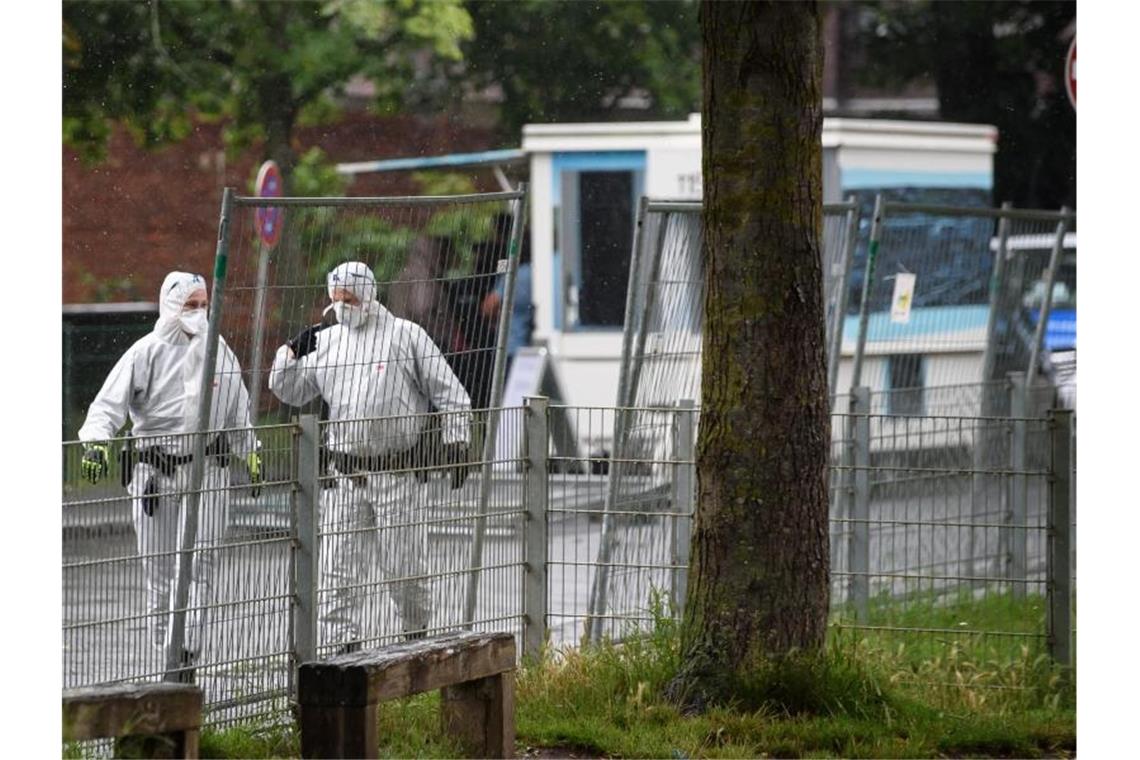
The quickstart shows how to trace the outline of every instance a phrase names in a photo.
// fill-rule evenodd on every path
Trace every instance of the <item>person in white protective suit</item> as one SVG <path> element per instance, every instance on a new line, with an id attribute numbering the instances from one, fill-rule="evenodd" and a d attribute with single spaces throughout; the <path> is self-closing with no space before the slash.
<path id="1" fill-rule="evenodd" d="M 208 298 L 205 280 L 199 275 L 175 271 L 166 276 L 159 295 L 159 317 L 152 332 L 135 342 L 117 362 L 89 408 L 78 438 L 86 445 L 81 468 L 93 484 L 108 472 L 109 439 L 116 437 L 129 417 L 132 424 L 131 446 L 127 447 L 122 476 L 131 499 L 133 522 L 147 590 L 147 627 L 153 644 L 160 649 L 168 645 L 168 619 L 174 598 L 180 512 L 190 491 L 194 436 L 185 434 L 197 430 L 206 347 Z M 248 466 L 254 497 L 259 489 L 261 466 L 257 440 L 251 425 L 248 393 L 241 379 L 239 362 L 219 335 L 209 430 L 231 429 L 208 439 L 194 557 L 191 572 L 184 650 L 180 654 L 182 680 L 193 681 L 193 666 L 200 654 L 206 609 L 210 603 L 215 552 L 227 526 L 228 466 L 231 455 L 239 455 Z"/>
<path id="2" fill-rule="evenodd" d="M 349 262 L 336 267 L 327 275 L 327 289 L 337 324 L 318 324 L 304 330 L 276 351 L 268 386 L 281 401 L 298 407 L 320 396 L 329 409 L 326 441 L 328 466 L 335 477 L 322 483 L 319 509 L 321 535 L 319 624 L 321 641 L 343 652 L 359 650 L 361 635 L 355 589 L 361 584 L 364 539 L 375 534 L 385 579 L 404 577 L 390 588 L 406 638 L 421 638 L 429 625 L 432 609 L 426 576 L 427 533 L 420 508 L 426 500 L 443 496 L 434 492 L 440 481 L 428 482 L 426 470 L 411 471 L 417 463 L 413 452 L 432 406 L 442 414 L 443 473 L 451 476 L 451 489 L 460 488 L 466 480 L 471 406 L 469 396 L 425 330 L 414 322 L 396 317 L 377 300 L 377 285 L 372 271 L 363 262 Z"/>

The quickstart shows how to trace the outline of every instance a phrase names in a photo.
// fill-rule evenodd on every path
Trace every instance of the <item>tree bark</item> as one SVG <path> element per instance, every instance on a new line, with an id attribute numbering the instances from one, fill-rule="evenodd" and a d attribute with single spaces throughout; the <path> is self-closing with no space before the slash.
<path id="1" fill-rule="evenodd" d="M 824 643 L 829 597 L 827 462 L 830 442 L 820 248 L 822 216 L 822 40 L 815 2 L 704 2 L 699 9 L 703 41 L 703 212 L 706 285 L 701 416 L 697 458 L 699 492 L 682 638 L 684 668 L 671 685 L 672 697 L 691 706 L 722 698 L 733 673 L 760 659 L 820 649 Z"/>

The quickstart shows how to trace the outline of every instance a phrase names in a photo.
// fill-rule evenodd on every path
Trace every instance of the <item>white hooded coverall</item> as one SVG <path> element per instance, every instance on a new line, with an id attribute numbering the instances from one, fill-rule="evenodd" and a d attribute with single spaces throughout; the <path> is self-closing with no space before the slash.
<path id="1" fill-rule="evenodd" d="M 172 456 L 193 454 L 193 436 L 184 434 L 196 430 L 207 331 L 190 337 L 183 329 L 180 319 L 184 303 L 193 292 L 207 285 L 202 276 L 174 271 L 164 279 L 159 298 L 159 317 L 153 331 L 134 343 L 117 362 L 90 407 L 78 438 L 86 444 L 114 439 L 129 417 L 132 423 L 133 443 L 136 453 L 155 447 Z M 153 464 L 137 463 L 128 490 L 132 500 L 132 516 L 147 589 L 148 629 L 153 645 L 165 646 L 169 613 L 173 602 L 181 506 L 191 487 L 191 463 L 180 464 L 168 478 Z M 228 470 L 211 455 L 206 462 L 189 591 L 185 649 L 196 656 L 200 651 L 206 608 L 211 600 L 212 574 L 215 556 L 227 525 Z M 232 452 L 243 459 L 257 448 L 249 414 L 249 398 L 236 356 L 219 336 L 209 429 L 245 428 L 224 433 Z M 150 515 L 144 507 L 144 501 L 154 505 Z M 150 499 L 143 500 L 150 485 Z"/>
<path id="2" fill-rule="evenodd" d="M 320 396 L 330 407 L 326 443 L 333 454 L 379 457 L 409 450 L 415 445 L 427 417 L 431 403 L 443 414 L 443 444 L 469 442 L 470 399 L 430 336 L 416 323 L 396 317 L 377 301 L 374 274 L 361 261 L 339 265 L 328 276 L 328 295 L 340 287 L 358 297 L 363 307 L 353 328 L 339 323 L 318 333 L 315 349 L 296 360 L 287 344 L 275 353 L 268 387 L 285 403 L 298 406 Z M 321 531 L 319 624 L 321 644 L 337 645 L 360 640 L 360 626 L 355 618 L 356 590 L 361 581 L 365 532 L 375 526 L 385 579 L 408 578 L 388 585 L 406 633 L 427 628 L 432 610 L 427 573 L 427 533 L 422 510 L 416 506 L 436 484 L 421 487 L 411 475 L 378 471 L 362 477 L 337 477 L 335 489 L 321 489 L 320 526 Z"/>

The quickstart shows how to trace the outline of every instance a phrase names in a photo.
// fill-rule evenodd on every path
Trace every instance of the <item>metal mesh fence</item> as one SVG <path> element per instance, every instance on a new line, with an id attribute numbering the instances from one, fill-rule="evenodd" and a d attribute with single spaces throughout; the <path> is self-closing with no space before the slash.
<path id="1" fill-rule="evenodd" d="M 190 489 L 190 466 L 152 459 L 155 440 L 123 438 L 111 441 L 111 467 L 107 479 L 93 486 L 79 477 L 83 446 L 76 442 L 64 443 L 63 516 L 63 579 L 64 687 L 162 678 L 167 672 L 164 648 L 178 572 L 180 516 Z M 282 425 L 259 429 L 267 466 L 261 495 L 254 501 L 248 485 L 224 457 L 211 457 L 203 483 L 188 603 L 186 648 L 196 656 L 186 662 L 207 694 L 213 721 L 225 721 L 279 714 L 287 704 L 291 650 L 291 535 L 272 508 L 261 513 L 257 501 L 267 505 L 287 499 L 291 484 L 290 430 Z M 189 436 L 164 436 L 161 443 L 173 450 L 189 447 Z M 209 431 L 207 437 L 232 434 L 239 431 Z"/>
<path id="2" fill-rule="evenodd" d="M 348 461 L 332 456 L 326 441 L 355 439 L 352 429 L 398 424 L 448 425 L 438 414 L 318 423 L 315 417 L 256 429 L 266 459 L 266 479 L 256 500 L 238 468 L 209 467 L 195 556 L 210 581 L 188 596 L 187 644 L 198 649 L 194 677 L 204 690 L 208 724 L 285 718 L 295 697 L 295 664 L 357 642 L 366 648 L 459 628 L 512 631 L 532 650 L 543 642 L 574 646 L 591 636 L 619 639 L 651 628 L 657 616 L 677 616 L 684 601 L 695 482 L 695 409 L 548 408 L 543 406 L 499 409 L 501 434 L 513 454 L 467 464 L 468 477 L 453 489 L 455 469 L 413 459 Z M 1074 433 L 1048 416 L 887 415 L 872 411 L 871 395 L 860 391 L 854 409 L 833 415 L 831 522 L 833 620 L 841 630 L 929 647 L 932 642 L 994 640 L 1039 648 L 1070 619 L 1075 586 Z M 170 532 L 156 529 L 188 495 L 182 475 L 163 481 L 151 514 L 145 514 L 148 492 L 121 486 L 118 454 L 129 441 L 116 439 L 108 480 L 93 486 L 79 479 L 80 444 L 65 443 L 63 484 L 64 686 L 162 678 L 166 671 L 159 632 L 169 619 L 169 584 L 178 551 Z M 639 497 L 614 510 L 605 509 L 612 459 L 562 457 L 548 437 L 547 414 L 569 418 L 581 432 L 612 430 L 618 411 L 637 411 L 669 433 L 662 448 L 620 460 L 630 484 L 641 483 Z M 1051 569 L 1058 558 L 1051 546 L 1067 547 L 1070 566 Z M 1057 450 L 1060 434 L 1070 435 L 1067 451 Z M 1069 596 L 1068 608 L 1057 607 L 1058 594 Z M 224 511 L 220 531 L 210 516 Z"/>
<path id="3" fill-rule="evenodd" d="M 356 459 L 328 449 L 327 469 L 320 474 L 318 608 L 318 653 L 325 654 L 351 644 L 368 648 L 463 627 L 484 630 L 507 630 L 521 634 L 521 583 L 523 563 L 524 488 L 517 457 L 492 461 L 490 493 L 485 512 L 480 511 L 481 481 L 487 471 L 479 462 L 444 468 L 409 457 Z M 361 422 L 378 427 L 398 422 L 444 427 L 450 415 L 420 416 L 323 423 L 328 439 Z M 522 433 L 521 408 L 501 409 L 500 432 L 515 452 Z M 485 537 L 480 557 L 473 556 L 473 544 L 480 531 Z M 468 616 L 466 601 L 473 592 L 477 601 L 473 616 Z M 458 474 L 459 468 L 468 471 L 465 479 Z"/>
<path id="4" fill-rule="evenodd" d="M 890 411 L 897 414 L 922 414 L 925 410 L 927 388 L 1001 381 L 1011 371 L 1029 372 L 1039 364 L 1050 318 L 1052 307 L 1067 315 L 1075 308 L 1075 239 L 1064 234 L 1075 222 L 1075 216 L 1063 210 L 1058 212 L 932 206 L 879 200 L 865 270 L 856 274 L 860 320 L 848 320 L 843 341 L 855 358 L 850 384 L 894 391 Z M 1073 246 L 1069 266 L 1061 252 L 1066 238 Z M 978 408 L 974 414 L 988 415 L 994 410 Z"/>
<path id="5" fill-rule="evenodd" d="M 491 400 L 496 351 L 509 323 L 509 308 L 494 314 L 483 308 L 487 295 L 513 278 L 519 240 L 523 191 L 454 197 L 269 199 L 235 198 L 229 224 L 228 272 L 225 276 L 224 311 L 219 330 L 244 365 L 243 378 L 250 390 L 255 420 L 284 421 L 295 407 L 314 412 L 321 402 L 311 393 L 266 392 L 275 361 L 281 366 L 280 347 L 305 327 L 327 321 L 331 287 L 352 286 L 356 273 L 342 273 L 344 283 L 326 280 L 335 267 L 351 260 L 365 263 L 375 275 L 375 296 L 381 305 L 380 314 L 410 321 L 404 340 L 410 349 L 388 364 L 389 373 L 418 371 L 431 378 L 441 375 L 444 366 L 456 376 L 474 408 L 486 408 Z M 338 349 L 331 362 L 341 370 L 338 386 L 375 380 L 377 358 L 393 349 L 379 335 L 362 344 L 331 340 L 334 330 L 316 350 L 326 352 Z M 258 220 L 271 206 L 282 213 L 279 245 L 271 249 L 262 242 Z M 359 415 L 395 413 L 388 408 L 400 401 L 390 383 L 371 394 L 371 409 Z M 329 408 L 352 400 L 323 398 Z"/>
<path id="6" fill-rule="evenodd" d="M 704 301 L 704 278 L 702 252 L 701 203 L 642 199 L 629 278 L 618 406 L 652 408 L 700 396 L 700 362 Z M 848 293 L 844 286 L 850 275 L 851 253 L 857 229 L 857 207 L 854 201 L 824 205 L 822 248 L 823 288 L 829 363 L 836 368 Z"/>

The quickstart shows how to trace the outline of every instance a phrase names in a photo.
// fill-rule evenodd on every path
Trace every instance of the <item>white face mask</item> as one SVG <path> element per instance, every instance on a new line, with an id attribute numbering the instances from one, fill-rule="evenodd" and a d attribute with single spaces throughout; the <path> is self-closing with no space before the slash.
<path id="1" fill-rule="evenodd" d="M 195 309 L 190 311 L 183 311 L 179 318 L 182 329 L 190 335 L 201 335 L 207 332 L 208 324 L 207 309 Z"/>
<path id="2" fill-rule="evenodd" d="M 338 323 L 350 329 L 353 329 L 363 325 L 367 318 L 368 314 L 362 307 L 348 304 L 342 301 L 335 301 L 332 305 Z"/>

